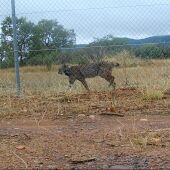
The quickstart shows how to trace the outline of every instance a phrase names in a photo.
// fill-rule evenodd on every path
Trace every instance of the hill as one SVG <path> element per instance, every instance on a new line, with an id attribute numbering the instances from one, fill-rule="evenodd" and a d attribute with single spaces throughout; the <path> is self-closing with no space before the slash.
<path id="1" fill-rule="evenodd" d="M 136 39 L 126 38 L 128 43 L 128 44 L 132 44 L 133 46 L 133 44 L 140 45 L 148 43 L 170 43 L 170 35 L 165 35 L 163 36 L 155 36 L 149 37 L 142 39 Z M 88 44 L 77 44 L 75 47 L 78 49 L 86 47 Z M 126 39 L 124 38 L 119 38 L 122 39 Z M 117 36 L 116 38 L 118 38 Z"/>
<path id="2" fill-rule="evenodd" d="M 128 37 L 128 44 L 142 44 L 140 45 L 147 43 L 170 43 L 170 35 L 166 35 L 164 36 L 155 36 L 142 39 L 129 39 Z"/>

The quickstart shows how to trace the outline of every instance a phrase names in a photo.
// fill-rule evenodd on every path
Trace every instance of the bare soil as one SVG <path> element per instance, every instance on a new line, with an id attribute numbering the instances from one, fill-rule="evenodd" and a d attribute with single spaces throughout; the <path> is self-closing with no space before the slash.
<path id="1" fill-rule="evenodd" d="M 71 94 L 67 95 L 57 94 L 42 96 L 38 94 L 34 96 L 30 96 L 18 98 L 13 96 L 2 96 L 0 100 L 1 117 L 0 130 L 0 168 L 3 169 L 90 169 L 147 169 L 170 168 L 170 97 L 167 95 L 158 100 L 150 100 L 144 101 L 142 98 L 142 92 L 138 89 L 129 88 L 127 89 L 118 89 L 114 92 L 93 92 L 75 95 Z"/>

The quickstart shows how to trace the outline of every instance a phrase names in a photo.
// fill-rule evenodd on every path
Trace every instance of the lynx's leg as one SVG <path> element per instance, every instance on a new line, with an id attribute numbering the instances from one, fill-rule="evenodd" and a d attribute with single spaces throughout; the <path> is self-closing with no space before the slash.
<path id="1" fill-rule="evenodd" d="M 72 87 L 76 79 L 74 78 L 76 77 L 70 76 L 69 79 L 69 89 Z"/>
<path id="2" fill-rule="evenodd" d="M 80 79 L 79 81 L 81 82 L 86 89 L 86 90 L 90 91 L 90 90 L 85 79 Z"/>
<path id="3" fill-rule="evenodd" d="M 115 80 L 114 76 L 113 76 L 108 72 L 109 73 L 105 73 L 98 75 L 103 78 L 110 83 L 109 86 L 112 86 L 115 90 L 116 86 Z"/>
<path id="4" fill-rule="evenodd" d="M 111 76 L 111 80 L 109 86 L 111 86 L 115 89 L 116 88 L 116 84 L 114 78 L 115 80 L 114 76 Z"/>
<path id="5" fill-rule="evenodd" d="M 116 86 L 115 80 L 114 76 L 110 75 L 108 75 L 107 77 L 106 75 L 106 79 L 105 77 L 106 81 L 108 81 L 110 83 L 109 86 L 112 86 L 115 90 Z"/>

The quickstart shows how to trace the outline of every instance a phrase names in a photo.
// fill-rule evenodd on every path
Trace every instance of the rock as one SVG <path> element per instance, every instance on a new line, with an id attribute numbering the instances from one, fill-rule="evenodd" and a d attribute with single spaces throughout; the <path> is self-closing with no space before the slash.
<path id="1" fill-rule="evenodd" d="M 85 117 L 85 114 L 79 114 L 78 117 L 81 117 L 79 118 Z"/>
<path id="2" fill-rule="evenodd" d="M 19 128 L 14 128 L 15 130 L 19 130 Z"/>
<path id="3" fill-rule="evenodd" d="M 95 115 L 90 115 L 89 118 L 93 120 L 95 119 Z"/>
<path id="4" fill-rule="evenodd" d="M 23 110 L 23 112 L 27 112 L 28 111 L 25 107 Z"/>
<path id="5" fill-rule="evenodd" d="M 147 144 L 150 145 L 159 145 L 161 143 L 161 139 L 159 138 L 150 138 L 152 139 L 148 140 Z"/>
<path id="6" fill-rule="evenodd" d="M 140 119 L 140 121 L 145 122 L 149 121 L 147 120 L 149 119 Z"/>
<path id="7" fill-rule="evenodd" d="M 113 112 L 117 111 L 116 110 L 116 108 L 114 107 L 110 107 L 106 108 L 106 111 Z"/>
<path id="8" fill-rule="evenodd" d="M 24 145 L 20 145 L 15 147 L 17 148 L 15 149 L 21 150 L 25 149 L 25 146 Z"/>

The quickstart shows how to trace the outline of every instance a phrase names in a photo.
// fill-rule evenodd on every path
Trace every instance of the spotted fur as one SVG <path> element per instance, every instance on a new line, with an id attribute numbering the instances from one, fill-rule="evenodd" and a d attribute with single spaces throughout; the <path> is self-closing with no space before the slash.
<path id="1" fill-rule="evenodd" d="M 112 77 L 112 68 L 114 67 L 118 67 L 119 65 L 119 63 L 113 64 L 115 63 L 104 62 L 100 62 L 98 63 L 93 63 L 81 65 L 73 66 L 63 65 L 59 68 L 58 74 L 64 74 L 69 77 L 69 81 L 70 87 L 73 85 L 76 80 L 79 80 L 88 91 L 89 89 L 89 88 L 85 79 L 88 78 L 92 78 L 98 76 L 102 77 L 103 78 L 107 81 L 109 82 L 109 86 L 113 86 L 115 89 L 116 84 L 114 79 L 115 79 L 113 75 Z"/>

